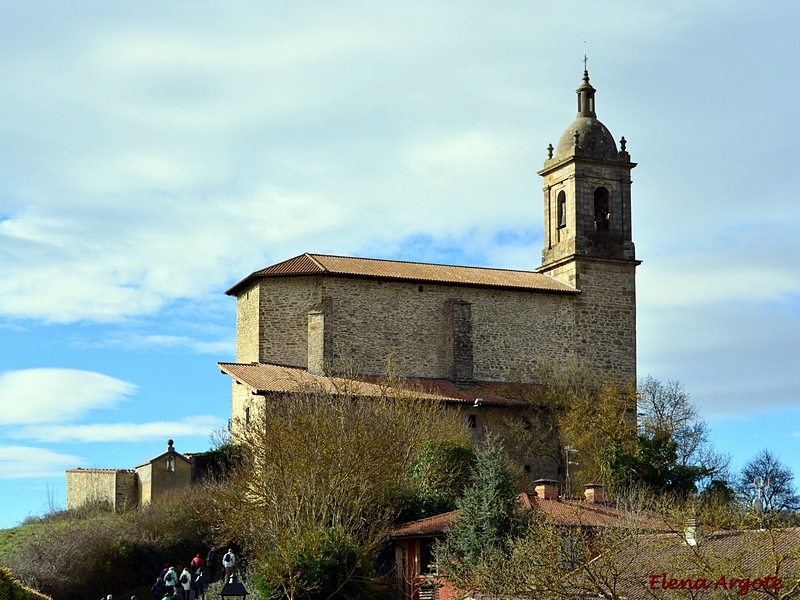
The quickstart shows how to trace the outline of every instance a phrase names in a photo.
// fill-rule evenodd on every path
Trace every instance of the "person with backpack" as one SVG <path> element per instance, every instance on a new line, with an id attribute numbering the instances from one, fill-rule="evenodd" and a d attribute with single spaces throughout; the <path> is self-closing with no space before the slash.
<path id="1" fill-rule="evenodd" d="M 190 572 L 187 567 L 183 569 L 179 578 L 179 582 L 181 585 L 182 592 L 182 596 L 183 600 L 192 600 L 191 597 L 192 577 Z"/>
<path id="2" fill-rule="evenodd" d="M 166 593 L 172 598 L 175 594 L 175 589 L 178 583 L 178 577 L 174 567 L 170 566 L 164 576 L 164 582 Z"/>
<path id="3" fill-rule="evenodd" d="M 197 553 L 195 557 L 192 559 L 190 567 L 193 575 L 198 569 L 205 567 L 205 563 L 200 553 Z"/>
<path id="4" fill-rule="evenodd" d="M 230 547 L 227 552 L 223 557 L 222 562 L 225 569 L 225 577 L 228 581 L 235 571 L 235 556 Z"/>
<path id="5" fill-rule="evenodd" d="M 194 580 L 192 585 L 194 590 L 195 598 L 203 598 L 207 587 L 209 583 L 209 579 L 204 573 L 202 568 L 200 568 L 196 571 Z"/>

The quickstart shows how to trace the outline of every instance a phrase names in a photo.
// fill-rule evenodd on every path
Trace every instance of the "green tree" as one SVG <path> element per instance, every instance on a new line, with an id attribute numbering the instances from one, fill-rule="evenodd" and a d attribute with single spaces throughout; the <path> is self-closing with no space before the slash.
<path id="1" fill-rule="evenodd" d="M 490 572 L 501 565 L 507 554 L 511 540 L 524 529 L 524 520 L 518 501 L 518 482 L 502 453 L 499 444 L 489 437 L 479 450 L 471 484 L 457 503 L 459 513 L 452 528 L 448 531 L 446 541 L 435 546 L 434 551 L 437 564 L 441 572 L 461 588 L 466 589 L 477 584 Z"/>
<path id="2" fill-rule="evenodd" d="M 608 481 L 615 490 L 633 486 L 643 486 L 657 493 L 673 492 L 683 495 L 695 492 L 698 481 L 708 475 L 708 470 L 702 466 L 680 464 L 678 456 L 678 443 L 669 437 L 643 434 L 637 437 L 632 445 L 624 445 L 615 440 L 606 449 L 605 463 Z"/>
<path id="3" fill-rule="evenodd" d="M 768 450 L 764 449 L 746 463 L 739 474 L 737 485 L 737 490 L 741 499 L 750 504 L 759 500 L 764 511 L 792 511 L 800 509 L 800 497 L 794 487 L 793 482 L 794 476 L 790 468 L 781 462 L 778 456 Z"/>
<path id="4" fill-rule="evenodd" d="M 402 522 L 434 515 L 454 510 L 459 499 L 469 483 L 476 460 L 476 455 L 470 444 L 447 440 L 431 440 L 421 446 L 415 454 L 407 475 L 406 489 L 404 494 L 407 499 L 401 517 L 397 520 Z"/>
<path id="5" fill-rule="evenodd" d="M 606 375 L 601 376 L 575 365 L 560 369 L 551 365 L 541 365 L 530 375 L 517 371 L 514 376 L 517 383 L 508 387 L 508 394 L 525 403 L 526 418 L 516 423 L 509 419 L 509 446 L 515 453 L 530 447 L 551 458 L 566 472 L 564 447 L 577 448 L 578 464 L 570 466 L 571 484 L 603 481 L 608 485 L 612 494 L 630 486 L 645 486 L 656 492 L 692 493 L 727 478 L 729 458 L 717 452 L 710 441 L 710 432 L 680 382 L 662 383 L 651 377 L 644 378 L 638 387 Z"/>
<path id="6" fill-rule="evenodd" d="M 730 457 L 716 451 L 710 439 L 710 429 L 706 421 L 700 417 L 696 406 L 692 403 L 689 395 L 678 381 L 663 383 L 648 375 L 638 386 L 638 407 L 640 433 L 659 440 L 667 439 L 675 444 L 675 466 L 697 470 L 698 465 L 703 467 L 703 474 L 695 483 L 704 489 L 714 481 L 728 480 Z"/>
<path id="7" fill-rule="evenodd" d="M 320 529 L 302 532 L 282 545 L 275 548 L 265 556 L 259 568 L 258 586 L 264 598 L 302 598 L 306 600 L 357 600 L 370 597 L 372 566 L 361 545 L 339 527 L 325 530 Z"/>

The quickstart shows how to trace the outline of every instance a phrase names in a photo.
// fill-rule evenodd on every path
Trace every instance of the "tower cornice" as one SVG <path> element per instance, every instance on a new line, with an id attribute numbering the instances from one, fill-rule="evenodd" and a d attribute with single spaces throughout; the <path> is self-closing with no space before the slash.
<path id="1" fill-rule="evenodd" d="M 588 163 L 601 165 L 612 165 L 621 167 L 629 170 L 637 166 L 638 163 L 630 162 L 630 157 L 627 152 L 620 152 L 620 156 L 618 160 L 599 159 L 587 156 L 581 156 L 578 152 L 564 157 L 556 157 L 546 160 L 542 169 L 536 173 L 543 177 L 554 171 L 562 168 L 572 162 Z"/>

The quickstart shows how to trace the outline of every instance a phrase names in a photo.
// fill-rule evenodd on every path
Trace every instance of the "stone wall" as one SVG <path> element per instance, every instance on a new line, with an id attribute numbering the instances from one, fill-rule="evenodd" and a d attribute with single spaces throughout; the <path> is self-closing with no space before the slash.
<path id="1" fill-rule="evenodd" d="M 115 510 L 127 510 L 136 506 L 138 497 L 136 475 L 134 471 L 126 470 L 96 469 L 70 469 L 66 471 L 67 487 L 67 497 L 66 508 L 70 510 L 79 508 L 86 504 L 103 503 Z"/>
<path id="2" fill-rule="evenodd" d="M 503 381 L 516 363 L 530 369 L 540 361 L 560 363 L 574 359 L 573 332 L 575 297 L 571 295 L 338 277 L 317 277 L 264 278 L 257 283 L 259 300 L 258 323 L 251 315 L 238 317 L 237 339 L 250 345 L 260 331 L 257 361 L 307 368 L 310 348 L 314 369 L 319 367 L 319 353 L 324 352 L 324 363 L 331 364 L 342 358 L 352 361 L 360 373 L 382 374 L 391 355 L 399 371 L 406 376 L 464 380 Z M 239 311 L 254 311 L 250 301 L 240 301 Z M 236 356 L 252 359 L 252 350 L 241 350 Z M 309 345 L 309 326 L 312 332 L 312 341 Z"/>
<path id="3" fill-rule="evenodd" d="M 548 165 L 547 169 L 556 167 L 554 171 L 544 172 L 545 245 L 542 254 L 542 264 L 546 266 L 576 254 L 615 259 L 634 259 L 634 246 L 632 242 L 631 209 L 631 185 L 630 170 L 634 165 L 628 162 L 608 163 L 583 161 Z M 597 234 L 594 229 L 594 192 L 601 187 L 609 191 L 609 231 L 603 234 Z M 564 192 L 566 201 L 565 226 L 559 228 L 558 207 L 559 192 Z"/>
<path id="4" fill-rule="evenodd" d="M 253 285 L 237 296 L 237 320 L 236 361 L 241 363 L 259 362 L 259 336 L 260 332 L 259 321 L 259 315 L 260 285 Z"/>
<path id="5" fill-rule="evenodd" d="M 184 489 L 191 485 L 192 469 L 192 464 L 179 454 L 175 453 L 171 455 L 174 460 L 174 470 L 167 470 L 167 463 L 170 454 L 163 455 L 152 461 L 136 468 L 136 473 L 140 490 L 140 501 L 142 505 L 149 504 L 159 498 Z"/>
<path id="6" fill-rule="evenodd" d="M 635 270 L 638 263 L 632 238 L 631 215 L 631 169 L 636 165 L 622 152 L 617 160 L 592 160 L 572 156 L 548 160 L 540 174 L 544 175 L 545 221 L 545 245 L 542 255 L 542 271 L 582 291 L 574 303 L 574 319 L 570 324 L 574 332 L 574 359 L 578 364 L 636 382 L 636 319 Z M 608 191 L 609 231 L 595 231 L 595 193 L 600 188 Z M 562 194 L 566 201 L 565 226 L 561 227 L 558 212 L 559 198 Z"/>
<path id="7" fill-rule="evenodd" d="M 516 407 L 483 405 L 476 407 L 465 407 L 456 409 L 463 415 L 465 424 L 472 430 L 472 443 L 479 444 L 484 441 L 490 436 L 497 440 L 507 439 L 511 426 L 519 425 L 519 421 L 525 418 L 525 411 Z M 559 479 L 558 465 L 551 459 L 535 454 L 533 450 L 522 448 L 516 448 L 506 445 L 506 451 L 511 462 L 516 465 L 523 474 L 523 487 L 528 487 L 523 491 L 533 491 L 532 482 L 537 479 Z"/>
<path id="8" fill-rule="evenodd" d="M 251 423 L 257 422 L 261 417 L 257 411 L 263 407 L 265 401 L 263 396 L 254 396 L 250 387 L 233 379 L 231 399 L 231 420 L 230 429 L 233 436 L 236 437 L 240 434 L 242 427 L 247 427 Z"/>

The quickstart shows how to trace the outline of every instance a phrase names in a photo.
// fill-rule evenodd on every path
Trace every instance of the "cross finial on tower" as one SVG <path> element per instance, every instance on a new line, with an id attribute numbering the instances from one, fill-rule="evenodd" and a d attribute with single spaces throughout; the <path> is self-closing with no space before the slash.
<path id="1" fill-rule="evenodd" d="M 588 59 L 586 51 L 586 43 L 584 40 L 584 61 L 583 59 L 584 65 L 584 70 L 587 71 L 588 71 L 587 65 Z"/>

